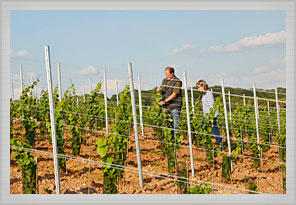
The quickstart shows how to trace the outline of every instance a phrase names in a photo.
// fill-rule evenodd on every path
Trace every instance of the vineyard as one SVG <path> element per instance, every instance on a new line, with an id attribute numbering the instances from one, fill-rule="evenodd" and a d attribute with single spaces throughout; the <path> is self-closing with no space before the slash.
<path id="1" fill-rule="evenodd" d="M 211 88 L 215 98 L 214 108 L 205 120 L 206 126 L 201 127 L 203 118 L 201 95 L 195 87 L 187 88 L 186 75 L 184 73 L 183 102 L 180 118 L 180 127 L 175 130 L 177 138 L 172 140 L 172 128 L 168 126 L 171 119 L 158 104 L 161 99 L 160 93 L 154 88 L 148 91 L 141 91 L 141 88 L 135 89 L 131 70 L 129 70 L 130 82 L 123 91 L 108 99 L 106 95 L 106 82 L 99 82 L 89 94 L 78 95 L 73 83 L 62 95 L 60 86 L 51 88 L 49 79 L 49 88 L 42 91 L 39 97 L 34 93 L 39 80 L 35 80 L 31 85 L 22 87 L 22 93 L 19 99 L 10 98 L 10 194 L 17 194 L 286 194 L 286 111 L 285 94 L 274 92 L 268 94 L 274 98 L 256 97 L 261 92 L 270 92 L 254 88 L 254 96 L 225 93 L 223 82 L 220 87 Z M 217 144 L 208 124 L 214 117 L 214 109 L 219 109 L 219 114 L 217 121 L 225 149 L 221 150 Z M 50 73 L 50 60 L 47 68 Z M 142 85 L 138 77 L 138 84 Z"/>

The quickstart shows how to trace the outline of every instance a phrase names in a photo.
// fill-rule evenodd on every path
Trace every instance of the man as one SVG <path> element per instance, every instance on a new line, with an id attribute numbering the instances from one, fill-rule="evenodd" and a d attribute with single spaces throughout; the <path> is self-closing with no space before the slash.
<path id="1" fill-rule="evenodd" d="M 173 121 L 174 122 L 170 122 L 167 117 L 166 121 L 167 119 L 166 125 L 169 127 L 173 128 L 172 133 L 171 143 L 177 144 L 176 141 L 176 133 L 174 129 L 178 129 L 179 128 L 181 108 L 183 103 L 182 92 L 181 88 L 182 86 L 182 81 L 175 76 L 174 72 L 174 68 L 170 67 L 166 67 L 168 68 L 165 68 L 165 74 L 166 78 L 164 78 L 160 87 L 161 88 L 157 88 L 157 92 L 161 92 L 162 96 L 162 100 L 158 103 L 160 106 L 164 106 L 164 110 L 166 115 L 168 116 L 168 113 Z M 175 168 L 175 172 L 177 176 L 180 169 L 177 158 L 176 146 L 174 144 L 173 147 L 173 156 L 169 153 L 172 153 L 169 151 L 172 147 L 170 145 L 168 148 L 168 163 L 169 171 L 171 174 L 171 166 Z M 177 187 L 177 193 L 182 194 L 186 193 L 185 192 L 185 187 L 182 191 L 179 185 Z"/>
<path id="2" fill-rule="evenodd" d="M 181 86 L 182 88 L 182 81 L 178 78 L 176 77 L 174 72 L 174 68 L 170 67 L 166 67 L 165 70 L 165 74 L 166 78 L 164 78 L 160 87 L 161 88 L 157 88 L 157 92 L 161 92 L 162 96 L 162 100 L 158 103 L 160 106 L 164 106 L 166 114 L 170 114 L 173 121 L 171 125 L 172 128 L 177 129 L 179 128 L 180 116 L 181 108 L 183 103 Z M 172 140 L 175 140 L 175 132 L 173 129 L 172 134 L 173 137 Z"/>

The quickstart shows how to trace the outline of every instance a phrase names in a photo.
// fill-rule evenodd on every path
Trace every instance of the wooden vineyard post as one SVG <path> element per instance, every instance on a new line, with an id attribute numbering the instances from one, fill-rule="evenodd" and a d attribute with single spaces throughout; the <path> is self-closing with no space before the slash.
<path id="1" fill-rule="evenodd" d="M 227 138 L 228 147 L 229 157 L 231 154 L 231 147 L 230 140 L 229 131 L 228 122 L 227 111 L 226 100 L 224 86 L 224 81 L 225 80 L 221 79 L 221 85 L 223 98 L 224 112 L 225 119 L 225 123 Z M 232 159 L 231 161 L 231 171 L 232 169 Z"/>
<path id="2" fill-rule="evenodd" d="M 143 125 L 143 121 L 142 106 L 142 102 L 141 87 L 141 81 L 140 74 L 138 74 L 138 89 L 139 101 L 139 105 L 140 119 L 141 131 L 143 137 L 144 135 Z"/>
<path id="3" fill-rule="evenodd" d="M 193 152 L 192 146 L 191 129 L 190 119 L 189 110 L 188 94 L 187 87 L 187 79 L 186 72 L 185 70 L 183 74 L 184 78 L 184 82 L 185 96 L 186 107 L 187 121 L 188 134 L 190 150 L 191 169 L 192 171 L 192 177 L 195 177 L 194 170 Z"/>
<path id="4" fill-rule="evenodd" d="M 130 87 L 131 98 L 132 106 L 133 117 L 134 127 L 136 145 L 137 159 L 138 164 L 139 180 L 140 186 L 143 187 L 143 182 L 142 169 L 141 156 L 139 140 L 138 132 L 138 128 L 136 111 L 136 107 L 134 90 L 134 86 L 132 70 L 132 64 L 130 61 L 128 64 L 129 79 Z"/>
<path id="5" fill-rule="evenodd" d="M 49 46 L 45 46 L 45 56 L 46 64 L 47 78 L 48 86 L 49 102 L 50 112 L 51 128 L 52 138 L 53 154 L 54 164 L 55 176 L 56 194 L 60 194 L 60 186 L 59 167 L 57 155 L 57 144 L 56 135 L 55 116 L 55 110 L 53 98 L 52 78 L 51 72 L 50 55 Z"/>
<path id="6" fill-rule="evenodd" d="M 105 107 L 105 116 L 106 130 L 106 134 L 109 134 L 108 129 L 108 115 L 107 100 L 107 86 L 106 73 L 106 69 L 104 69 L 104 91 Z"/>
<path id="7" fill-rule="evenodd" d="M 246 105 L 245 96 L 245 94 L 243 94 L 243 101 L 244 107 Z"/>

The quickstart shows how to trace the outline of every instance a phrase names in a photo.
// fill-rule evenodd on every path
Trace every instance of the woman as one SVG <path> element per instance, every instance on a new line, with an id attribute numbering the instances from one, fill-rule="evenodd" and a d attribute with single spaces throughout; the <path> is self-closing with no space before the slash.
<path id="1" fill-rule="evenodd" d="M 208 86 L 208 84 L 203 80 L 199 80 L 196 84 L 197 87 L 199 91 L 203 93 L 202 100 L 203 114 L 204 114 L 202 122 L 202 127 L 205 123 L 204 122 L 204 118 L 205 118 L 207 113 L 210 113 L 210 109 L 213 107 L 214 101 L 214 97 Z M 219 114 L 218 110 L 216 110 L 214 120 L 211 120 L 211 125 L 209 125 L 212 129 L 212 134 L 215 135 L 215 138 L 218 145 L 222 143 L 221 151 L 222 150 L 224 150 L 224 147 L 222 139 L 220 136 L 220 133 L 218 129 L 216 119 L 217 121 L 217 117 Z"/>

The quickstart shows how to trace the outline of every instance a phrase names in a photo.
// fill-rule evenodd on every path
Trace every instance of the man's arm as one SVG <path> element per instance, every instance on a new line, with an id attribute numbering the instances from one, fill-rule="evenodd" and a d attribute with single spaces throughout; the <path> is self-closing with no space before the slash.
<path id="1" fill-rule="evenodd" d="M 169 102 L 170 101 L 177 96 L 177 93 L 173 93 L 166 99 L 164 100 L 167 102 Z"/>

